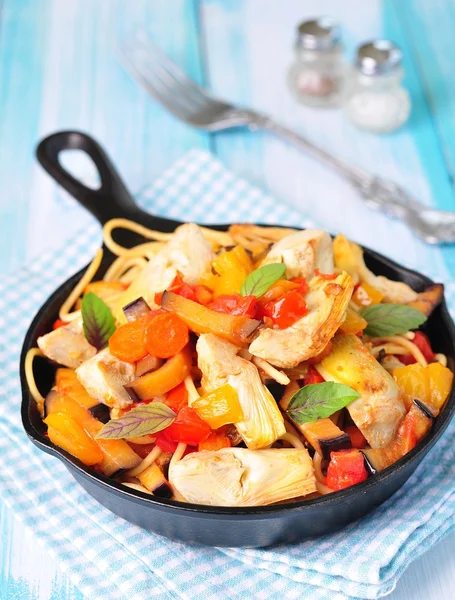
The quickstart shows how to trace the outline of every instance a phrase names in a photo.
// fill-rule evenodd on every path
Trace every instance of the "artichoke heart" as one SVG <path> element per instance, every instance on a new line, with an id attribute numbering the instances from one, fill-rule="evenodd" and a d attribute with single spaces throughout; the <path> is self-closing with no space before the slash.
<path id="1" fill-rule="evenodd" d="M 307 305 L 308 313 L 291 326 L 281 330 L 264 328 L 250 346 L 249 351 L 253 355 L 266 360 L 277 367 L 286 368 L 291 368 L 303 361 L 320 354 L 334 335 L 344 318 L 353 290 L 353 284 L 351 276 L 347 272 L 342 272 L 332 281 L 320 276 L 313 277 L 309 284 L 309 291 L 305 298 Z"/>
<path id="2" fill-rule="evenodd" d="M 154 300 L 155 293 L 164 291 L 171 283 L 179 271 L 183 277 L 184 281 L 190 284 L 196 284 L 204 273 L 210 269 L 214 254 L 211 244 L 205 239 L 201 230 L 196 224 L 188 223 L 177 228 L 172 238 L 156 255 L 152 256 L 147 265 L 118 300 L 114 314 L 117 320 L 122 323 L 126 321 L 122 308 L 142 296 L 150 307 L 156 307 Z"/>
<path id="3" fill-rule="evenodd" d="M 371 354 L 364 344 L 354 335 L 337 335 L 332 341 L 332 352 L 315 366 L 326 381 L 332 381 L 348 385 L 359 393 L 361 397 L 349 404 L 347 408 L 354 422 L 361 431 L 372 448 L 381 448 L 387 445 L 393 440 L 398 426 L 406 411 L 404 403 L 401 399 L 399 387 L 393 378 Z"/>
<path id="4" fill-rule="evenodd" d="M 414 301 L 418 298 L 418 294 L 409 286 L 403 282 L 393 281 L 383 276 L 377 276 L 368 269 L 364 261 L 363 251 L 361 247 L 357 244 L 348 240 L 343 234 L 338 234 L 333 241 L 333 250 L 335 267 L 342 269 L 350 273 L 354 280 L 354 283 L 365 282 L 372 286 L 382 293 L 384 302 L 406 304 Z"/>
<path id="5" fill-rule="evenodd" d="M 320 229 L 307 229 L 307 230 L 295 232 L 287 236 L 274 244 L 263 261 L 260 266 L 272 263 L 284 263 L 286 266 L 286 273 L 289 278 L 294 277 L 303 277 L 309 280 L 314 274 L 315 269 L 319 269 L 321 272 L 331 274 L 334 270 L 334 266 L 332 246 L 332 240 L 328 232 Z"/>
<path id="6" fill-rule="evenodd" d="M 316 481 L 313 470 L 312 461 L 306 449 L 269 449 L 254 451 L 242 448 L 228 448 L 215 451 L 205 451 L 189 454 L 177 463 L 171 465 L 169 471 L 169 480 L 176 490 L 189 502 L 200 504 L 219 506 L 254 506 L 265 505 L 307 495 L 316 491 Z"/>
<path id="7" fill-rule="evenodd" d="M 212 334 L 201 334 L 198 340 L 196 347 L 198 358 L 198 365 L 202 372 L 202 387 L 208 392 L 215 390 L 223 385 L 228 384 L 235 389 L 244 417 L 242 421 L 235 423 L 237 430 L 248 447 L 253 450 L 266 447 L 274 442 L 285 433 L 284 421 L 280 411 L 272 395 L 262 382 L 256 366 L 247 360 L 237 356 L 239 348 L 233 344 Z"/>

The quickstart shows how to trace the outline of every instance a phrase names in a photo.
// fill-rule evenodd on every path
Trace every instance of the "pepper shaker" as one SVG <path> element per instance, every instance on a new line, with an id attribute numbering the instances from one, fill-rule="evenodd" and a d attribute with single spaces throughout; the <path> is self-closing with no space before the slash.
<path id="1" fill-rule="evenodd" d="M 321 17 L 316 19 L 303 22 L 298 27 L 297 41 L 295 47 L 296 58 L 289 71 L 288 80 L 291 90 L 298 101 L 311 106 L 320 107 L 329 107 L 339 105 L 341 101 L 341 96 L 344 74 L 343 47 L 341 41 L 340 29 L 337 23 L 330 17 Z"/>
<path id="2" fill-rule="evenodd" d="M 356 61 L 346 95 L 344 108 L 347 118 L 358 127 L 372 132 L 381 133 L 391 132 L 406 122 L 410 114 L 411 104 L 408 92 L 400 85 L 404 74 L 402 66 L 402 52 L 398 47 L 388 40 L 378 40 L 361 45 L 357 52 Z"/>

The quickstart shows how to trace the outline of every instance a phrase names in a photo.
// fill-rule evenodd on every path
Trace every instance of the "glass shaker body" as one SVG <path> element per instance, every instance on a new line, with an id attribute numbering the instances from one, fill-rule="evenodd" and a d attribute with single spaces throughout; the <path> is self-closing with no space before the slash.
<path id="1" fill-rule="evenodd" d="M 404 73 L 401 64 L 401 51 L 393 43 L 386 40 L 380 40 L 362 45 L 358 51 L 356 66 L 352 70 L 344 100 L 344 108 L 347 118 L 359 128 L 378 133 L 387 133 L 396 129 L 406 122 L 409 116 L 411 108 L 411 102 L 408 92 L 401 85 Z"/>
<path id="2" fill-rule="evenodd" d="M 307 105 L 319 107 L 332 107 L 341 104 L 343 88 L 344 72 L 343 48 L 341 44 L 337 44 L 334 48 L 327 50 L 314 50 L 296 47 L 296 58 L 289 71 L 288 79 L 291 90 L 298 101 Z"/>

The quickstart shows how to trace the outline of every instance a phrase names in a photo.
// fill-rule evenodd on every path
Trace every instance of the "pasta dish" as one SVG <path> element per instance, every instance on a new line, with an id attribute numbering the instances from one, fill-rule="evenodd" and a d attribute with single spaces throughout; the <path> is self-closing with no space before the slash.
<path id="1" fill-rule="evenodd" d="M 105 273 L 100 267 L 104 252 L 101 248 L 62 306 L 50 332 L 38 338 L 36 347 L 28 352 L 24 366 L 28 385 L 47 429 L 48 440 L 90 468 L 133 490 L 163 498 L 214 506 L 258 506 L 317 497 L 361 483 L 406 455 L 427 434 L 451 391 L 453 377 L 445 355 L 437 352 L 424 332 L 426 320 L 443 296 L 443 285 L 436 284 L 418 293 L 405 283 L 374 274 L 365 263 L 362 248 L 339 233 L 334 239 L 322 229 L 300 230 L 237 224 L 222 232 L 188 223 L 178 227 L 173 234 L 154 231 L 126 219 L 113 219 L 104 225 L 104 246 L 116 256 Z M 42 356 L 55 366 L 54 386 L 45 396 L 38 388 L 33 375 Z M 147 240 L 130 249 L 115 242 L 114 231 L 127 228 Z"/>

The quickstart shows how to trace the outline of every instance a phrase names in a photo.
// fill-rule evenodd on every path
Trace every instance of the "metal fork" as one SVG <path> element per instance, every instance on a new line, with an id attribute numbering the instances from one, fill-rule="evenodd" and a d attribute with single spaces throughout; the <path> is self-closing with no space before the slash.
<path id="1" fill-rule="evenodd" d="M 318 147 L 301 135 L 279 124 L 267 116 L 253 110 L 240 108 L 216 98 L 200 87 L 183 72 L 143 31 L 139 31 L 125 42 L 120 53 L 120 61 L 130 73 L 146 90 L 153 97 L 177 118 L 193 126 L 211 132 L 219 131 L 240 127 L 247 127 L 252 131 L 260 129 L 268 131 L 292 143 L 327 165 L 334 168 L 356 188 L 369 206 L 382 211 L 392 217 L 403 220 L 417 235 L 427 242 L 433 244 L 455 242 L 455 213 L 428 208 L 413 199 L 403 188 L 392 182 L 369 173 L 362 169 L 347 164 L 341 159 Z"/>

